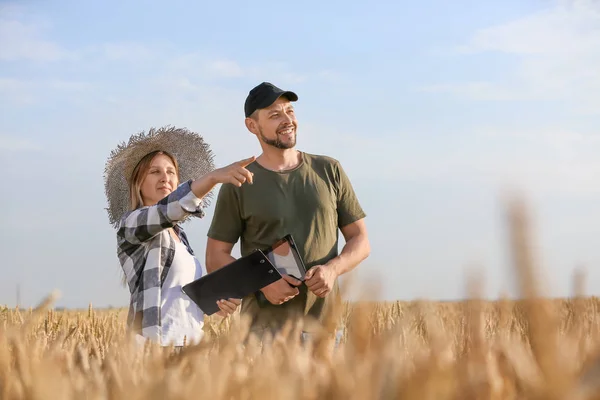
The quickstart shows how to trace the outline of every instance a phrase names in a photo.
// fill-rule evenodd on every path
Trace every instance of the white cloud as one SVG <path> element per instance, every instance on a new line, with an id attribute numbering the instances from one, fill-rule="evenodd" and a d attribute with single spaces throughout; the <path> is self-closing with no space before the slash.
<path id="1" fill-rule="evenodd" d="M 600 135 L 591 135 L 573 130 L 556 128 L 525 130 L 515 130 L 508 127 L 478 127 L 457 135 L 436 136 L 435 143 L 422 137 L 420 132 L 406 133 L 397 132 L 396 136 L 374 140 L 366 136 L 354 135 L 347 131 L 341 132 L 321 126 L 302 126 L 299 137 L 299 144 L 305 149 L 332 155 L 344 161 L 356 179 L 386 184 L 401 185 L 405 182 L 436 185 L 452 185 L 496 191 L 506 188 L 515 187 L 535 196 L 600 196 L 600 187 L 597 182 L 600 171 L 600 161 L 597 156 L 600 151 Z"/>
<path id="2" fill-rule="evenodd" d="M 182 55 L 176 55 L 172 60 L 167 63 L 166 72 L 180 76 L 184 75 L 191 80 L 200 79 L 208 82 L 212 78 L 238 78 L 251 79 L 257 81 L 269 80 L 273 82 L 277 82 L 282 85 L 303 82 L 309 79 L 316 79 L 322 76 L 320 72 L 313 75 L 304 74 L 296 71 L 286 63 L 278 62 L 263 62 L 256 64 L 242 64 L 235 60 L 220 58 L 216 58 L 196 53 L 190 53 Z"/>
<path id="3" fill-rule="evenodd" d="M 464 98 L 491 101 L 507 101 L 529 99 L 531 100 L 540 98 L 532 93 L 528 92 L 522 88 L 514 87 L 502 86 L 489 82 L 481 82 L 454 83 L 446 84 L 431 85 L 420 87 L 418 91 L 432 93 L 449 93 Z"/>
<path id="4" fill-rule="evenodd" d="M 475 33 L 468 44 L 460 47 L 461 51 L 474 53 L 486 51 L 493 51 L 511 54 L 532 55 L 587 55 L 590 51 L 597 52 L 600 47 L 600 4 L 595 1 L 577 1 L 557 2 L 554 7 L 507 23 L 481 30 Z"/>
<path id="5" fill-rule="evenodd" d="M 191 83 L 200 80 L 208 82 L 212 79 L 230 78 L 240 78 L 257 82 L 270 81 L 281 86 L 290 85 L 312 81 L 323 81 L 333 83 L 343 83 L 344 76 L 338 71 L 327 69 L 312 71 L 299 71 L 292 66 L 284 62 L 241 63 L 237 60 L 209 56 L 198 53 L 190 53 L 186 54 L 176 54 L 172 57 L 162 57 L 171 60 L 166 63 L 165 71 L 168 75 L 186 79 Z"/>
<path id="6" fill-rule="evenodd" d="M 473 155 L 470 167 L 474 174 L 479 175 L 480 179 L 500 185 L 516 185 L 534 193 L 563 195 L 568 194 L 575 196 L 600 194 L 600 187 L 595 183 L 600 175 L 600 160 L 596 159 L 600 148 L 600 137 L 567 130 L 549 128 L 530 131 L 513 131 L 502 129 L 482 129 L 475 139 L 470 151 Z M 462 173 L 469 174 L 469 169 L 465 168 Z M 470 159 L 466 156 L 465 161 Z"/>
<path id="7" fill-rule="evenodd" d="M 92 84 L 88 82 L 61 80 L 63 79 L 29 80 L 25 80 L 9 78 L 0 78 L 0 101 L 5 101 L 11 104 L 30 105 L 43 100 L 55 99 L 59 94 L 70 93 L 78 93 L 93 88 Z"/>
<path id="8" fill-rule="evenodd" d="M 21 138 L 13 136 L 0 134 L 0 151 L 5 152 L 35 151 L 41 150 L 41 146 L 29 139 Z"/>
<path id="9" fill-rule="evenodd" d="M 100 57 L 110 61 L 132 61 L 147 60 L 156 57 L 157 53 L 147 46 L 139 43 L 131 42 L 122 42 L 118 43 L 106 43 L 98 47 L 94 47 L 99 53 Z"/>
<path id="10" fill-rule="evenodd" d="M 75 50 L 68 50 L 56 42 L 48 38 L 52 28 L 52 22 L 42 16 L 32 16 L 32 12 L 17 5 L 0 7 L 0 61 L 58 62 L 63 61 L 95 64 L 100 61 L 117 62 L 145 62 L 159 56 L 160 52 L 145 44 L 133 42 L 123 42 L 94 44 Z"/>
<path id="11" fill-rule="evenodd" d="M 0 101 L 4 100 L 15 105 L 26 105 L 35 103 L 35 96 L 27 89 L 28 83 L 24 82 L 17 79 L 12 79 L 0 78 Z"/>
<path id="12" fill-rule="evenodd" d="M 208 62 L 207 69 L 216 74 L 222 77 L 227 77 L 225 78 L 234 77 L 240 77 L 244 75 L 244 70 L 236 62 L 228 60 L 214 60 L 216 61 Z"/>
<path id="13" fill-rule="evenodd" d="M 219 85 L 219 80 L 241 79 L 257 82 L 269 80 L 281 85 L 289 85 L 316 79 L 335 79 L 336 71 L 318 71 L 308 74 L 297 71 L 294 67 L 282 62 L 241 63 L 237 60 L 195 52 L 186 54 L 179 52 L 174 44 L 161 41 L 153 43 L 139 42 L 92 43 L 80 48 L 67 49 L 51 39 L 51 22 L 43 16 L 35 15 L 34 10 L 13 4 L 0 6 L 0 62 L 52 62 L 56 64 L 44 71 L 49 78 L 32 77 L 18 74 L 0 76 L 0 102 L 10 104 L 29 105 L 47 101 L 48 96 L 86 90 L 96 87 L 105 102 L 114 105 L 128 103 L 130 95 L 124 85 L 114 88 L 105 79 L 121 80 L 137 87 L 135 91 L 151 95 L 166 92 L 175 96 L 186 96 L 188 101 L 194 101 Z M 99 73 L 108 64 L 118 66 L 121 73 L 109 77 Z M 88 91 L 86 97 L 95 95 Z M 142 68 L 145 73 L 138 73 Z"/>
<path id="14" fill-rule="evenodd" d="M 420 88 L 421 92 L 447 93 L 464 98 L 481 101 L 561 101 L 566 110 L 578 113 L 599 113 L 600 107 L 600 3 L 593 1 L 559 1 L 553 3 L 551 8 L 502 24 L 477 31 L 458 51 L 464 57 L 484 57 L 488 53 L 506 54 L 513 63 L 498 79 L 433 84 Z M 588 131 L 567 128 L 564 124 L 553 122 L 551 115 L 547 120 L 529 130 L 516 126 L 481 127 L 461 136 L 460 143 L 451 143 L 452 152 L 434 153 L 423 150 L 415 153 L 430 155 L 429 159 L 415 159 L 408 153 L 399 166 L 418 174 L 418 165 L 428 164 L 426 170 L 430 178 L 469 181 L 495 185 L 496 187 L 514 185 L 530 192 L 560 195 L 599 195 L 600 189 L 596 183 L 600 170 L 600 161 L 596 158 L 600 148 L 600 137 Z"/>
<path id="15" fill-rule="evenodd" d="M 421 91 L 438 92 L 445 92 L 478 100 L 562 100 L 571 102 L 569 106 L 576 112 L 589 113 L 597 113 L 600 108 L 600 30 L 600 2 L 590 1 L 556 2 L 553 8 L 522 18 L 475 32 L 466 45 L 458 47 L 461 54 L 471 56 L 488 52 L 503 53 L 516 59 L 513 70 L 508 70 L 504 78 L 499 81 L 488 81 L 434 84 L 423 87 Z"/>
<path id="16" fill-rule="evenodd" d="M 46 21 L 26 22 L 16 19 L 21 16 L 16 7 L 4 7 L 0 9 L 0 60 L 5 61 L 16 61 L 23 60 L 43 62 L 50 62 L 59 60 L 69 56 L 68 52 L 57 44 L 43 38 L 42 34 L 47 25 Z"/>

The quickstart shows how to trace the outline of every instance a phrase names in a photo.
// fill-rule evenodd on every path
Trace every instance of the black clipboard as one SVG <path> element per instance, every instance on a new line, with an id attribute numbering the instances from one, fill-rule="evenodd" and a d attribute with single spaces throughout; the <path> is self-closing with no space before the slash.
<path id="1" fill-rule="evenodd" d="M 220 310 L 217 304 L 217 300 L 233 298 L 241 299 L 260 290 L 264 287 L 281 279 L 281 275 L 261 250 L 257 250 L 252 253 L 233 262 L 182 287 L 182 291 L 207 315 L 212 315 Z"/>
<path id="2" fill-rule="evenodd" d="M 298 280 L 303 281 L 306 273 L 306 268 L 303 260 L 299 252 L 295 242 L 291 234 L 287 234 L 271 246 L 263 250 L 262 250 L 265 255 L 280 273 L 289 275 Z"/>

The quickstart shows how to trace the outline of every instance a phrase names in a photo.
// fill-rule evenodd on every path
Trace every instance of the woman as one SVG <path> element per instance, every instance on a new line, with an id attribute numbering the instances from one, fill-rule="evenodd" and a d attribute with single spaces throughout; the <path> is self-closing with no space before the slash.
<path id="1" fill-rule="evenodd" d="M 204 315 L 200 308 L 183 293 L 182 286 L 203 276 L 203 269 L 194 254 L 181 224 L 191 217 L 202 218 L 213 188 L 217 183 L 230 183 L 239 186 L 247 182 L 252 183 L 252 174 L 244 167 L 254 161 L 255 157 L 239 161 L 222 168 L 214 169 L 211 152 L 201 136 L 185 129 L 166 127 L 135 135 L 112 152 L 105 169 L 105 189 L 109 206 L 107 210 L 111 224 L 117 229 L 118 255 L 131 295 L 127 324 L 140 338 L 151 340 L 165 346 L 197 342 L 201 339 Z M 223 299 L 218 302 L 221 317 L 234 312 L 240 303 L 240 299 Z"/>

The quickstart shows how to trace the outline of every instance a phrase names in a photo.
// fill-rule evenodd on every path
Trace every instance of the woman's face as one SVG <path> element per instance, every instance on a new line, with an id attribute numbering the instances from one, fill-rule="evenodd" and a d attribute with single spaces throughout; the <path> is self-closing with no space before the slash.
<path id="1" fill-rule="evenodd" d="M 154 205 L 173 191 L 178 186 L 178 179 L 175 167 L 171 161 L 170 158 L 162 154 L 158 154 L 153 159 L 141 185 L 141 192 L 145 207 L 146 206 Z"/>

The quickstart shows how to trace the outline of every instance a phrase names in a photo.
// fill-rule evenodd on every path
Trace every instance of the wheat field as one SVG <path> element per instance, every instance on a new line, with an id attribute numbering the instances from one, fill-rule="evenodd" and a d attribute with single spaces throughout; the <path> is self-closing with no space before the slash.
<path id="1" fill-rule="evenodd" d="M 600 399 L 600 299 L 578 295 L 565 299 L 544 299 L 539 294 L 537 269 L 531 251 L 527 213 L 518 201 L 508 209 L 513 267 L 519 277 L 521 300 L 479 301 L 480 281 L 473 277 L 469 283 L 468 301 L 443 303 L 422 301 L 386 303 L 360 302 L 338 304 L 328 311 L 324 327 L 341 320 L 346 330 L 340 348 L 333 349 L 333 337 L 323 334 L 306 344 L 299 341 L 300 325 L 291 323 L 278 336 L 260 341 L 246 337 L 248 323 L 237 314 L 226 319 L 209 317 L 205 327 L 205 337 L 201 344 L 186 346 L 180 351 L 149 345 L 138 347 L 125 330 L 126 309 L 54 311 L 52 295 L 35 309 L 24 310 L 0 308 L 0 399 L 391 399 Z M 580 277 L 574 277 L 575 290 L 581 286 Z"/>

